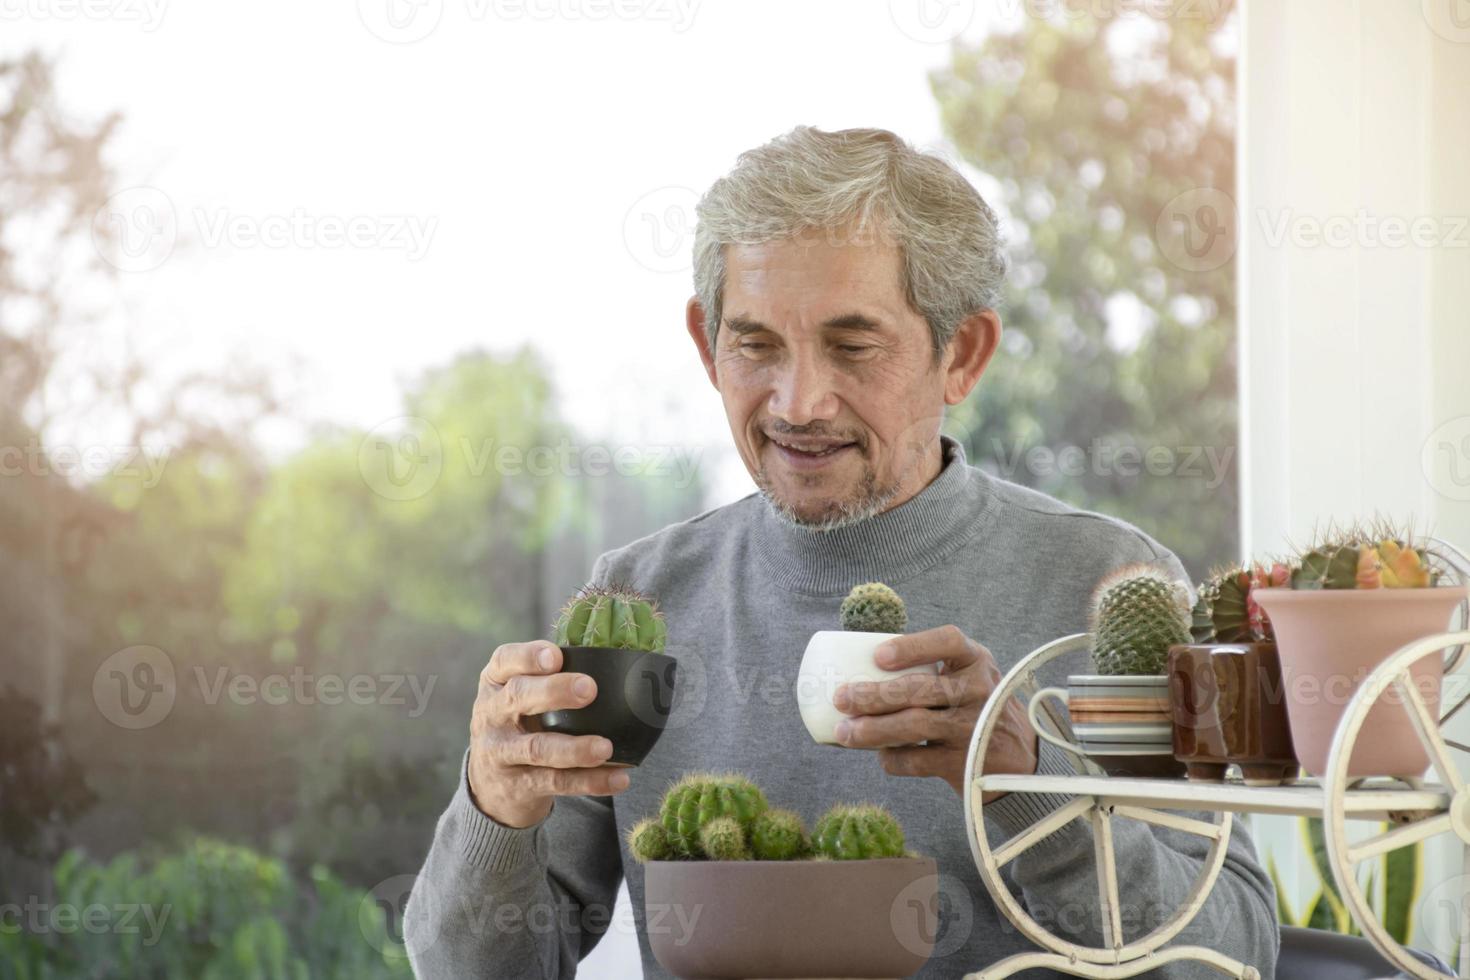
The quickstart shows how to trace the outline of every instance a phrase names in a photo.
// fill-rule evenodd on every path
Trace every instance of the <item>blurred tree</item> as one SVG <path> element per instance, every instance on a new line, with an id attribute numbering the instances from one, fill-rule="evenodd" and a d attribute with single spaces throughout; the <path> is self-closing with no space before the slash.
<path id="1" fill-rule="evenodd" d="M 946 132 L 965 161 L 998 180 L 1012 266 L 1001 312 L 1006 329 L 1002 352 L 971 399 L 954 410 L 947 430 L 964 440 L 972 459 L 1015 481 L 1135 523 L 1177 553 L 1197 579 L 1214 564 L 1238 557 L 1235 260 L 1200 272 L 1169 261 L 1179 254 L 1156 236 L 1156 223 L 1171 201 L 1187 191 L 1209 188 L 1234 197 L 1235 18 L 1228 2 L 1213 19 L 1178 11 L 1166 20 L 1135 9 L 1111 19 L 1095 17 L 1071 5 L 1057 4 L 1055 18 L 1030 18 L 1016 33 L 997 33 L 972 46 L 957 43 L 950 66 L 930 76 Z M 1159 470 L 1151 474 L 1144 454 L 1156 446 Z M 1122 447 L 1135 447 L 1139 457 L 1118 460 Z M 1048 456 L 1078 446 L 1087 456 Z"/>

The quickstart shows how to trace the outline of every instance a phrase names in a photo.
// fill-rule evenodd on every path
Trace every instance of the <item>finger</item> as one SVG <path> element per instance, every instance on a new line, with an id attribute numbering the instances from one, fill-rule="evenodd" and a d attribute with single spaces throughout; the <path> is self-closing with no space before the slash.
<path id="1" fill-rule="evenodd" d="M 976 662 L 984 648 L 966 636 L 957 626 L 947 625 L 928 630 L 895 637 L 878 646 L 875 651 L 875 663 L 882 669 L 898 669 L 930 663 L 941 663 L 951 670 L 957 670 Z"/>
<path id="2" fill-rule="evenodd" d="M 906 708 L 891 714 L 859 716 L 844 719 L 837 724 L 835 733 L 841 745 L 852 748 L 878 748 L 888 746 L 915 745 L 923 741 L 941 740 L 951 734 L 953 725 L 944 718 L 945 713 L 926 708 Z"/>
<path id="3" fill-rule="evenodd" d="M 495 700 L 500 718 L 524 718 L 550 711 L 584 707 L 596 698 L 597 684 L 589 675 L 577 673 L 558 673 L 547 676 L 515 675 L 508 679 Z"/>
<path id="4" fill-rule="evenodd" d="M 533 766 L 516 767 L 508 771 L 514 780 L 520 783 L 527 793 L 544 796 L 589 795 L 613 795 L 626 789 L 630 781 L 630 775 L 626 767 L 608 765 L 595 768 L 573 768 L 563 769 Z"/>
<path id="5" fill-rule="evenodd" d="M 940 675 L 914 674 L 877 682 L 865 681 L 851 682 L 841 685 L 834 694 L 833 703 L 840 711 L 852 715 L 886 714 L 908 707 L 951 707 L 984 697 L 983 685 L 968 670 L 957 673 Z"/>
<path id="6" fill-rule="evenodd" d="M 511 677 L 521 675 L 541 675 L 555 673 L 561 669 L 562 657 L 560 649 L 548 641 L 530 641 L 532 642 L 502 644 L 493 653 L 481 675 L 481 681 L 499 685 L 505 684 Z"/>
<path id="7" fill-rule="evenodd" d="M 602 766 L 612 754 L 613 746 L 608 739 L 598 736 L 575 736 L 552 732 L 534 732 L 508 738 L 497 743 L 492 753 L 498 763 L 509 766 L 539 766 L 564 769 L 577 768 L 590 768 Z"/>

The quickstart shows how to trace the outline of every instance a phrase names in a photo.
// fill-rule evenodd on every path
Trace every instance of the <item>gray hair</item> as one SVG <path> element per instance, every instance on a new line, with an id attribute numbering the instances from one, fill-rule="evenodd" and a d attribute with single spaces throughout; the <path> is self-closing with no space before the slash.
<path id="1" fill-rule="evenodd" d="M 1007 269 L 995 214 L 961 173 L 939 156 L 919 152 L 889 130 L 851 129 L 829 132 L 802 125 L 788 133 L 740 155 L 733 170 L 716 181 L 698 202 L 694 254 L 694 288 L 706 317 L 706 333 L 712 349 L 724 314 L 725 245 L 765 243 L 848 227 L 854 231 L 850 244 L 872 243 L 873 233 L 900 250 L 904 290 L 910 306 L 927 320 L 936 356 L 943 351 L 965 317 L 994 307 Z"/>

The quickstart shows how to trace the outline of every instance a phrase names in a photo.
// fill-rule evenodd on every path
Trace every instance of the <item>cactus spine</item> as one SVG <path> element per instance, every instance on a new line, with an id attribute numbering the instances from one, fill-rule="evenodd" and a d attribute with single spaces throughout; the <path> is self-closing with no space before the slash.
<path id="1" fill-rule="evenodd" d="M 701 835 L 705 826 L 722 817 L 733 817 L 742 831 L 746 831 L 757 817 L 769 808 L 763 792 L 747 778 L 734 774 L 721 775 L 691 774 L 682 779 L 667 791 L 662 802 L 659 819 L 677 856 L 692 858 L 706 856 Z"/>
<path id="2" fill-rule="evenodd" d="M 1291 575 L 1291 587 L 1298 590 L 1404 588 L 1422 588 L 1436 585 L 1439 572 L 1431 568 L 1425 549 L 1415 546 L 1406 534 L 1386 523 L 1381 523 L 1370 529 L 1353 528 L 1343 532 L 1330 531 L 1302 555 L 1300 567 Z"/>
<path id="3" fill-rule="evenodd" d="M 780 809 L 770 809 L 756 817 L 749 831 L 750 845 L 753 857 L 759 860 L 783 861 L 804 858 L 810 853 L 810 842 L 800 817 L 792 811 Z"/>
<path id="4" fill-rule="evenodd" d="M 817 856 L 835 860 L 846 860 L 900 857 L 904 855 L 904 835 L 899 823 L 884 807 L 871 804 L 838 804 L 829 809 L 817 822 L 813 830 L 812 843 Z"/>
<path id="5" fill-rule="evenodd" d="M 1195 643 L 1244 643 L 1273 641 L 1274 635 L 1269 621 L 1252 594 L 1259 588 L 1287 586 L 1292 571 L 1281 562 L 1273 562 L 1270 567 L 1257 563 L 1248 570 L 1242 566 L 1235 565 L 1214 573 L 1199 589 L 1199 597 L 1192 611 L 1191 633 Z"/>
<path id="6" fill-rule="evenodd" d="M 663 825 L 653 818 L 647 818 L 635 824 L 629 831 L 626 838 L 629 850 L 635 859 L 641 863 L 671 859 L 675 855 Z"/>
<path id="7" fill-rule="evenodd" d="M 562 609 L 553 625 L 554 641 L 559 646 L 599 647 L 657 652 L 663 652 L 666 640 L 666 624 L 650 598 L 634 591 L 618 587 L 607 588 L 588 586 L 579 591 Z"/>
<path id="8" fill-rule="evenodd" d="M 843 629 L 849 631 L 888 633 L 902 633 L 907 625 L 907 615 L 903 600 L 890 587 L 881 583 L 873 582 L 855 586 L 841 603 L 840 614 Z"/>
<path id="9" fill-rule="evenodd" d="M 1169 646 L 1191 643 L 1191 622 L 1187 587 L 1149 565 L 1131 565 L 1117 569 L 1100 582 L 1093 599 L 1092 627 L 1094 660 L 1099 673 L 1109 675 L 1150 675 L 1163 673 Z"/>
<path id="10" fill-rule="evenodd" d="M 701 847 L 705 855 L 712 860 L 747 860 L 751 856 L 747 845 L 745 829 L 735 817 L 726 816 L 713 819 L 701 828 L 699 838 Z"/>

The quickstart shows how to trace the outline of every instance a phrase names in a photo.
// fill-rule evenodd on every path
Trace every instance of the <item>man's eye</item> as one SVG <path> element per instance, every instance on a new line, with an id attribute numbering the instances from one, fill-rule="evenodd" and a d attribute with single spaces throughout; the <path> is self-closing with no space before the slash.
<path id="1" fill-rule="evenodd" d="M 838 348 L 843 354 L 856 355 L 862 354 L 873 349 L 871 345 L 838 345 Z"/>
<path id="2" fill-rule="evenodd" d="M 738 346 L 739 350 L 755 353 L 760 353 L 769 350 L 772 345 L 763 342 L 753 341 L 742 341 Z"/>

